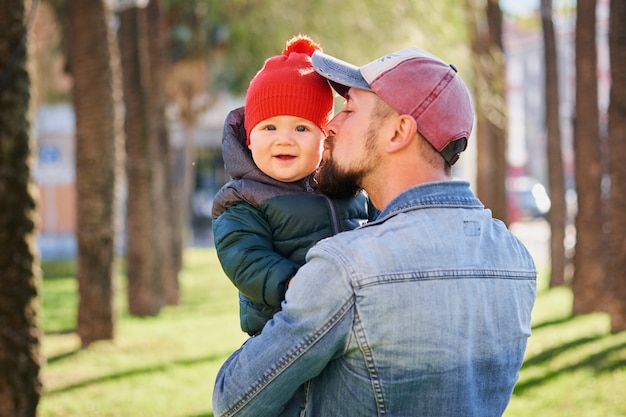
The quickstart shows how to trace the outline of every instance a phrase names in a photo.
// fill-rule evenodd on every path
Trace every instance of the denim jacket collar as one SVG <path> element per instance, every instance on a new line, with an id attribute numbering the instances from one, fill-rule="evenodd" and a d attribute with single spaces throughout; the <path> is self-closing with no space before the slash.
<path id="1" fill-rule="evenodd" d="M 375 222 L 370 222 L 370 224 L 382 222 L 399 213 L 422 208 L 462 207 L 469 208 L 484 208 L 483 204 L 477 199 L 471 191 L 469 182 L 460 180 L 448 180 L 420 184 L 409 188 L 398 195 L 383 209 Z"/>

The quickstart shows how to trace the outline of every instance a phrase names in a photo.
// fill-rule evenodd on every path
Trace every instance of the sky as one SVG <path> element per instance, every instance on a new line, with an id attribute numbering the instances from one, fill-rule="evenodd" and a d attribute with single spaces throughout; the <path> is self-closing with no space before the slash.
<path id="1" fill-rule="evenodd" d="M 535 10 L 539 8 L 540 0 L 500 0 L 500 6 L 502 10 L 511 14 L 518 15 L 527 15 L 531 13 Z M 552 0 L 553 8 L 556 8 L 560 6 L 565 6 L 567 5 L 572 6 L 576 4 L 576 0 Z"/>
<path id="2" fill-rule="evenodd" d="M 539 7 L 539 0 L 500 0 L 500 6 L 503 11 L 513 14 L 520 15 L 524 15 L 528 14 Z M 555 3 L 559 1 L 557 0 Z"/>

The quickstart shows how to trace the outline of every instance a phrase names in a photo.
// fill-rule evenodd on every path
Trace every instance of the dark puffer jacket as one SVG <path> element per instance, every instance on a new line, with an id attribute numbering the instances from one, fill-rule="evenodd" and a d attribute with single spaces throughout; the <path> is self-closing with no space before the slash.
<path id="1" fill-rule="evenodd" d="M 242 330 L 252 335 L 261 331 L 266 322 L 280 309 L 289 281 L 304 262 L 307 251 L 318 241 L 343 231 L 354 229 L 373 217 L 375 211 L 364 193 L 349 199 L 333 200 L 315 190 L 312 175 L 296 182 L 286 183 L 271 178 L 257 168 L 246 145 L 246 136 L 243 123 L 244 109 L 240 108 L 230 112 L 225 122 L 222 148 L 226 171 L 233 178 L 216 195 L 214 200 L 212 225 L 216 250 L 224 271 L 240 292 L 240 314 Z"/>

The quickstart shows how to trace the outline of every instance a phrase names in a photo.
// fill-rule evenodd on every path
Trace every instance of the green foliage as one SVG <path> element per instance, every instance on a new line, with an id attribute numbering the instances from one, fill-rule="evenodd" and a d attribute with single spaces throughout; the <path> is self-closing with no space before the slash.
<path id="1" fill-rule="evenodd" d="M 87 349 L 81 349 L 78 337 L 71 331 L 76 309 L 75 281 L 71 264 L 44 264 L 43 302 L 44 328 L 43 351 L 48 361 L 43 370 L 44 393 L 39 409 L 39 417 L 143 417 L 207 417 L 212 416 L 210 399 L 215 376 L 221 364 L 246 338 L 239 329 L 237 292 L 222 272 L 213 249 L 186 250 L 181 280 L 182 305 L 164 309 L 157 318 L 134 318 L 125 314 L 122 308 L 115 342 L 97 342 Z M 571 317 L 572 294 L 567 288 L 547 289 L 548 270 L 540 273 L 540 291 L 533 314 L 533 334 L 529 341 L 525 363 L 505 417 L 523 417 L 537 415 L 555 417 L 616 417 L 626 415 L 626 401 L 622 392 L 626 382 L 626 332 L 610 335 L 608 316 L 596 314 Z M 118 293 L 123 294 L 124 290 L 118 286 Z"/>
<path id="2" fill-rule="evenodd" d="M 170 0 L 171 39 L 174 60 L 194 56 L 205 56 L 209 64 L 212 89 L 227 89 L 237 93 L 244 92 L 250 80 L 268 57 L 280 54 L 287 40 L 298 33 L 308 34 L 323 47 L 326 52 L 359 65 L 364 64 L 384 54 L 407 46 L 414 45 L 431 51 L 445 59 L 454 59 L 458 67 L 463 68 L 467 59 L 466 34 L 462 7 L 451 0 L 432 2 L 405 0 L 390 2 L 386 0 L 318 0 L 297 3 L 287 0 Z"/>

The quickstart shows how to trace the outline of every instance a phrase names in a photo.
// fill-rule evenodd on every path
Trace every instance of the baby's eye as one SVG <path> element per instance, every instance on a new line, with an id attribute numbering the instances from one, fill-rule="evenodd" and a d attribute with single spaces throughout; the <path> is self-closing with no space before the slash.
<path id="1" fill-rule="evenodd" d="M 296 127 L 296 131 L 300 132 L 304 132 L 308 130 L 306 126 L 302 125 L 300 125 Z"/>
<path id="2" fill-rule="evenodd" d="M 276 130 L 276 129 L 275 125 L 267 125 L 263 128 L 266 130 L 268 130 L 272 131 Z"/>

